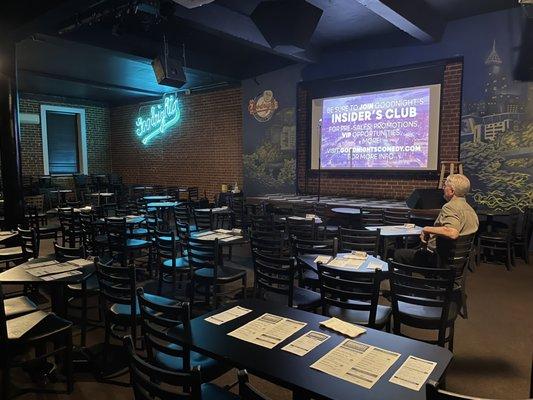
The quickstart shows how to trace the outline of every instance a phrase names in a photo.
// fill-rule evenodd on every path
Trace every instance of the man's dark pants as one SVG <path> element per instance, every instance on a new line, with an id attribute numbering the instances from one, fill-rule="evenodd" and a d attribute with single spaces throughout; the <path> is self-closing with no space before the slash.
<path id="1" fill-rule="evenodd" d="M 422 267 L 437 268 L 437 257 L 436 253 L 428 251 L 427 249 L 420 249 L 416 250 L 412 249 L 397 249 L 394 253 L 394 261 L 398 262 L 398 263 Z"/>

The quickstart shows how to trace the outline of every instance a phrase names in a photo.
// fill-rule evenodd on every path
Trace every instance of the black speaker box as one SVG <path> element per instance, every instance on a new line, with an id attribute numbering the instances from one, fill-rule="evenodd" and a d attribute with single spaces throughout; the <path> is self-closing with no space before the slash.
<path id="1" fill-rule="evenodd" d="M 415 189 L 407 199 L 406 202 L 407 206 L 412 209 L 440 209 L 444 205 L 446 201 L 443 195 L 443 189 Z"/>
<path id="2" fill-rule="evenodd" d="M 276 0 L 272 1 L 263 1 L 255 8 L 251 15 L 251 18 L 268 42 L 273 48 L 277 46 L 293 46 L 303 50 L 308 46 L 312 35 L 321 17 L 323 10 L 311 4 L 304 0 Z"/>
<path id="3" fill-rule="evenodd" d="M 162 55 L 158 57 L 152 61 L 152 65 L 158 84 L 168 86 L 179 88 L 186 83 L 186 77 L 181 63 L 178 59 Z"/>

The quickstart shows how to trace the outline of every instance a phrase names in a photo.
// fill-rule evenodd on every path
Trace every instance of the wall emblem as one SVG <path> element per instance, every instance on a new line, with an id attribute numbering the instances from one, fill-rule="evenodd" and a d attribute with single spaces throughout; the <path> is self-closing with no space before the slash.
<path id="1" fill-rule="evenodd" d="M 149 106 L 141 106 L 138 112 L 138 116 L 135 123 L 136 127 L 135 132 L 138 137 L 143 139 L 140 140 L 145 146 L 154 138 L 159 135 L 164 133 L 168 129 L 179 121 L 181 114 L 176 93 L 164 94 L 161 103 L 150 106 L 150 112 L 145 114 L 145 109 Z"/>
<path id="2" fill-rule="evenodd" d="M 255 119 L 260 122 L 265 122 L 271 119 L 275 112 L 278 108 L 278 103 L 276 99 L 275 99 L 271 90 L 265 90 L 264 92 L 258 95 L 253 99 L 249 99 L 248 109 L 249 113 L 254 116 Z"/>

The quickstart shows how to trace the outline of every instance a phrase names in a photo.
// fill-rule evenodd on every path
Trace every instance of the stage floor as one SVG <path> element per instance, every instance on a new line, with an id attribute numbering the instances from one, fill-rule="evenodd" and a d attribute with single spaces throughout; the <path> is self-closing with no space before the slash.
<path id="1" fill-rule="evenodd" d="M 329 196 L 321 196 L 319 204 L 324 204 L 331 208 L 334 207 L 363 207 L 387 209 L 390 208 L 407 209 L 409 208 L 404 201 L 400 201 L 389 199 L 353 198 Z M 293 194 L 284 194 L 277 193 L 258 196 L 247 197 L 247 201 L 251 203 L 259 203 L 263 202 L 274 203 L 286 203 L 290 204 L 299 203 L 317 203 L 317 195 L 304 195 L 300 196 Z"/>

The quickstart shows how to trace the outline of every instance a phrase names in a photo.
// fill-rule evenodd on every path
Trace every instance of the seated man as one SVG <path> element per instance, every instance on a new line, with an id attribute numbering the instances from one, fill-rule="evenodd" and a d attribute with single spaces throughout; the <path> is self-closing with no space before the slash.
<path id="1" fill-rule="evenodd" d="M 465 197 L 470 189 L 470 182 L 467 177 L 461 174 L 448 175 L 443 188 L 445 198 L 447 202 L 442 208 L 433 226 L 427 226 L 423 228 L 420 238 L 422 242 L 422 248 L 418 250 L 410 249 L 399 249 L 394 252 L 394 260 L 400 263 L 425 267 L 436 267 L 438 261 L 436 245 L 436 237 L 439 236 L 454 240 L 460 236 L 469 235 L 477 232 L 479 225 L 478 217 L 473 209 L 466 201 Z"/>

